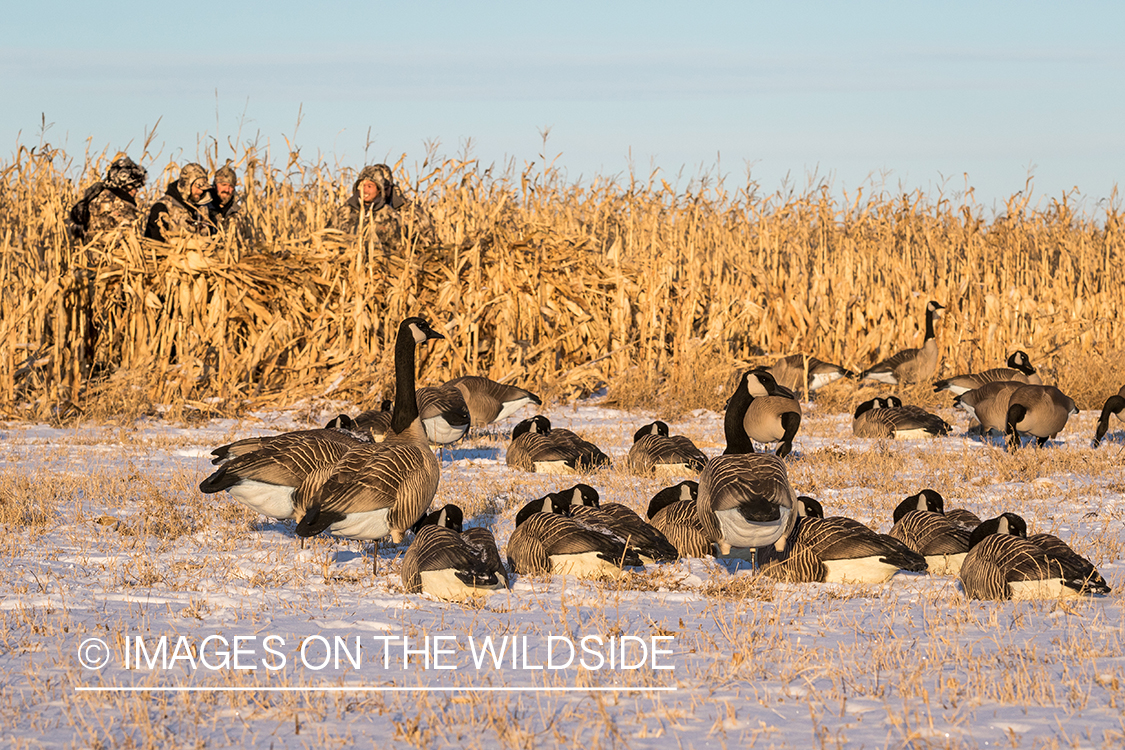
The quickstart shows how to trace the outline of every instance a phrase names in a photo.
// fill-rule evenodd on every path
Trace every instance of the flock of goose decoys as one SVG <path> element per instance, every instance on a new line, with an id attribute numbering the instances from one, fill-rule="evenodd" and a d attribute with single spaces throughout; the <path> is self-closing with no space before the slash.
<path id="1" fill-rule="evenodd" d="M 430 512 L 442 471 L 430 443 L 447 444 L 541 400 L 528 390 L 474 376 L 458 378 L 436 388 L 415 388 L 416 346 L 442 337 L 423 318 L 411 317 L 400 324 L 395 347 L 395 399 L 379 410 L 338 417 L 323 428 L 236 441 L 212 451 L 217 469 L 199 485 L 203 493 L 226 491 L 249 508 L 274 519 L 293 519 L 301 540 L 324 532 L 349 539 L 400 542 L 414 532 L 400 569 L 404 590 L 457 601 L 509 586 L 511 575 L 572 574 L 581 577 L 618 577 L 626 568 L 670 562 L 681 557 L 730 556 L 752 560 L 764 574 L 789 582 L 884 582 L 899 571 L 959 576 L 965 593 L 974 599 L 1039 598 L 1109 592 L 1109 587 L 1093 566 L 1056 537 L 1028 534 L 1025 520 L 1009 511 L 984 522 L 968 511 L 944 509 L 944 499 L 931 488 L 907 498 L 895 509 L 892 528 L 884 535 L 849 517 L 826 517 L 819 501 L 793 492 L 783 458 L 789 455 L 802 418 L 797 392 L 809 393 L 854 372 L 801 354 L 783 358 L 773 366 L 744 372 L 724 412 L 725 453 L 710 460 L 686 437 L 671 435 L 667 424 L 659 420 L 638 429 L 624 466 L 631 473 L 648 477 L 698 476 L 660 491 L 649 503 L 647 520 L 620 503 L 603 503 L 596 488 L 582 483 L 529 502 L 517 514 L 503 564 L 494 535 L 486 528 L 464 528 L 463 510 L 452 504 Z M 1042 443 L 1055 436 L 1075 410 L 1073 402 L 1054 387 L 1042 385 L 1025 352 L 1015 352 L 1004 368 L 937 381 L 935 391 L 952 391 L 959 406 L 980 422 L 980 429 L 1004 433 L 1013 449 L 1027 433 Z M 514 469 L 549 474 L 579 474 L 610 466 L 610 458 L 596 446 L 538 414 L 517 424 L 505 460 Z M 854 412 L 853 431 L 859 437 L 896 438 L 949 434 L 949 423 L 890 395 L 865 402 Z M 857 376 L 885 383 L 918 382 L 931 378 L 938 364 L 933 322 L 944 307 L 932 301 L 926 307 L 926 337 L 922 347 L 898 353 Z M 1123 420 L 1124 388 L 1105 404 L 1094 443 L 1104 440 L 1111 414 Z M 774 454 L 758 452 L 754 444 L 777 445 Z"/>

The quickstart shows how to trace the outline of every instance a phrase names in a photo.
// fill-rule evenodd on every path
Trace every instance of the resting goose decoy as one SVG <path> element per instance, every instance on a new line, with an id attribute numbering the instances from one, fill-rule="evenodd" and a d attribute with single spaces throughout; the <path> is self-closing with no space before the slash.
<path id="1" fill-rule="evenodd" d="M 768 370 L 779 385 L 791 391 L 809 393 L 814 392 L 828 384 L 842 378 L 855 378 L 856 374 L 838 365 L 822 361 L 814 357 L 799 353 L 779 358 Z M 807 382 L 806 379 L 806 364 L 807 366 Z"/>
<path id="2" fill-rule="evenodd" d="M 511 442 L 506 453 L 506 464 L 525 471 L 548 474 L 571 474 L 591 471 L 597 468 L 610 465 L 608 456 L 593 444 L 584 440 L 569 430 L 552 427 L 549 419 L 541 414 L 521 422 L 513 429 Z"/>
<path id="3" fill-rule="evenodd" d="M 753 447 L 743 425 L 746 413 L 753 400 L 748 389 L 749 373 L 745 373 L 728 404 L 724 418 L 724 430 L 727 442 L 725 454 L 709 461 L 700 477 L 697 498 L 697 512 L 705 538 L 717 544 L 721 555 L 730 555 L 732 547 L 751 551 L 775 543 L 782 552 L 785 541 L 795 522 L 796 496 L 790 485 L 784 461 L 778 456 L 752 453 Z"/>
<path id="4" fill-rule="evenodd" d="M 908 497 L 897 506 L 893 515 L 894 525 L 888 534 L 926 559 L 929 572 L 936 575 L 956 575 L 969 548 L 970 532 L 944 514 L 944 499 L 934 490 L 924 490 L 918 494 Z"/>
<path id="5" fill-rule="evenodd" d="M 332 466 L 350 450 L 368 442 L 353 430 L 354 424 L 343 414 L 323 429 L 292 432 L 276 436 L 244 439 L 212 451 L 215 463 L 226 461 L 199 485 L 200 491 L 209 494 L 227 490 L 236 500 L 263 515 L 277 519 L 293 518 L 297 509 L 323 481 Z"/>
<path id="6" fill-rule="evenodd" d="M 1022 435 L 1030 435 L 1036 438 L 1039 446 L 1045 445 L 1048 440 L 1056 437 L 1071 416 L 1079 413 L 1072 399 L 1065 395 L 1056 386 L 1024 385 L 1011 393 L 1008 400 L 1005 429 L 1009 450 L 1014 450 L 1020 447 Z"/>
<path id="7" fill-rule="evenodd" d="M 853 415 L 853 433 L 856 437 L 880 439 L 909 439 L 948 434 L 950 426 L 938 417 L 915 407 L 895 407 L 891 405 L 899 400 L 893 396 L 888 398 L 874 398 L 860 404 Z"/>
<path id="8" fill-rule="evenodd" d="M 423 427 L 430 442 L 441 445 L 447 445 L 462 439 L 469 429 L 470 417 L 461 392 L 456 388 L 441 387 L 422 387 L 415 391 Z M 369 433 L 375 442 L 381 442 L 391 428 L 393 415 L 388 402 L 384 400 L 382 409 L 363 412 L 353 420 L 359 428 Z"/>
<path id="9" fill-rule="evenodd" d="M 537 395 L 519 387 L 503 384 L 482 376 L 464 376 L 447 381 L 444 386 L 457 388 L 462 394 L 472 420 L 472 427 L 479 428 L 506 418 L 528 404 L 542 405 L 542 401 Z"/>
<path id="10" fill-rule="evenodd" d="M 802 496 L 798 498 L 798 516 L 796 524 L 788 539 L 784 553 L 778 553 L 772 546 L 761 550 L 762 573 L 778 580 L 793 583 L 883 583 L 900 571 L 925 572 L 927 568 L 926 560 L 897 539 L 877 533 L 861 523 L 849 518 L 836 516 L 825 518 L 821 504 L 813 498 Z"/>
<path id="11" fill-rule="evenodd" d="M 752 371 L 744 378 L 750 400 L 743 418 L 743 428 L 751 441 L 768 444 L 778 443 L 776 455 L 783 458 L 791 452 L 794 438 L 800 426 L 802 415 L 800 404 L 791 391 L 778 386 L 772 375 L 765 369 L 760 368 Z"/>
<path id="12" fill-rule="evenodd" d="M 524 506 L 517 515 L 517 525 L 506 546 L 510 570 L 521 575 L 538 574 L 574 575 L 581 578 L 617 578 L 622 575 L 624 566 L 644 567 L 639 557 L 613 534 L 593 528 L 563 515 L 567 510 L 565 501 L 552 494 Z"/>
<path id="13" fill-rule="evenodd" d="M 957 396 L 954 400 L 955 407 L 965 412 L 979 423 L 981 431 L 985 433 L 992 432 L 1003 435 L 1005 431 L 1008 406 L 1010 395 L 1025 384 L 1017 381 L 993 381 Z"/>
<path id="14" fill-rule="evenodd" d="M 415 347 L 426 341 L 443 338 L 423 318 L 411 317 L 403 321 L 398 332 L 395 350 L 396 391 L 391 428 L 382 442 L 359 446 L 346 453 L 334 466 L 331 473 L 298 512 L 297 534 L 305 538 L 326 531 L 334 535 L 356 539 L 377 541 L 388 536 L 396 543 L 402 541 L 406 532 L 426 511 L 436 492 L 440 476 L 440 465 L 431 449 L 421 422 L 415 391 Z"/>
<path id="15" fill-rule="evenodd" d="M 701 472 L 707 461 L 706 457 L 689 438 L 682 436 L 670 436 L 670 430 L 667 424 L 659 420 L 639 429 L 634 435 L 634 441 L 627 458 L 626 464 L 631 473 L 643 476 L 656 476 L 660 477 L 689 475 L 694 476 Z"/>
<path id="16" fill-rule="evenodd" d="M 1115 415 L 1119 421 L 1125 422 L 1125 386 L 1122 387 L 1117 394 L 1109 397 L 1104 405 L 1097 424 L 1093 445 L 1097 447 L 1105 437 L 1109 428 L 1109 419 L 1111 415 Z"/>
<path id="17" fill-rule="evenodd" d="M 699 484 L 694 481 L 685 481 L 676 485 L 663 489 L 654 496 L 650 502 L 647 512 L 651 525 L 662 533 L 677 550 L 681 557 L 703 558 L 713 554 L 713 546 L 703 533 L 703 528 L 698 516 L 697 501 Z"/>
<path id="18" fill-rule="evenodd" d="M 985 521 L 974 531 L 970 541 L 971 548 L 962 565 L 959 575 L 965 594 L 974 600 L 1017 600 L 1071 598 L 1087 595 L 1110 593 L 1110 588 L 1089 562 L 1077 555 L 1064 542 L 1048 535 L 1037 535 L 1026 539 L 1026 522 L 1015 513 L 1003 513 L 999 517 Z M 1051 542 L 1042 540 L 1039 536 L 1045 536 L 1066 548 L 1057 552 L 1051 548 Z"/>
<path id="19" fill-rule="evenodd" d="M 1031 364 L 1028 355 L 1022 351 L 1017 351 L 1010 355 L 1007 361 L 1007 367 L 990 369 L 980 373 L 955 376 L 951 378 L 935 381 L 934 386 L 934 393 L 946 390 L 958 396 L 991 382 L 1004 381 L 1011 381 L 1029 384 L 1041 384 L 1041 380 L 1035 369 Z"/>
<path id="20" fill-rule="evenodd" d="M 930 379 L 937 367 L 940 355 L 937 345 L 933 325 L 935 318 L 940 317 L 944 306 L 934 301 L 927 303 L 925 315 L 926 325 L 925 337 L 921 348 L 903 350 L 882 361 L 863 372 L 859 379 L 868 379 L 895 385 L 902 383 L 926 381 Z"/>
<path id="21" fill-rule="evenodd" d="M 635 551 L 644 563 L 671 562 L 679 558 L 678 550 L 660 531 L 642 519 L 634 511 L 619 503 L 601 503 L 599 493 L 587 484 L 578 484 L 571 488 L 554 493 L 565 499 L 570 509 L 570 516 L 581 523 L 607 529 L 625 543 L 631 550 Z"/>
<path id="22" fill-rule="evenodd" d="M 462 532 L 463 513 L 458 506 L 450 504 L 423 517 L 414 525 L 415 537 L 403 559 L 401 573 L 404 589 L 410 593 L 424 592 L 441 599 L 458 601 L 507 587 L 507 574 L 501 562 L 494 538 L 488 529 L 476 528 Z"/>

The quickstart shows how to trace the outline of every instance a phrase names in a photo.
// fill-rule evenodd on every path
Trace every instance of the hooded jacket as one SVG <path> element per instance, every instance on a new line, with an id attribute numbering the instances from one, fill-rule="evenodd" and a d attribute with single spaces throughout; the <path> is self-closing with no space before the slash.
<path id="1" fill-rule="evenodd" d="M 191 187 L 199 180 L 207 181 L 207 171 L 200 165 L 192 162 L 183 168 L 178 179 L 170 183 L 164 196 L 154 204 L 150 211 L 144 235 L 151 239 L 166 242 L 175 237 L 182 236 L 209 236 L 216 230 L 202 202 L 198 204 L 190 202 Z"/>
<path id="2" fill-rule="evenodd" d="M 353 186 L 352 196 L 340 207 L 332 226 L 345 232 L 366 236 L 375 235 L 381 244 L 395 244 L 402 235 L 403 227 L 407 233 L 428 242 L 434 242 L 433 224 L 427 213 L 412 202 L 406 200 L 394 182 L 390 168 L 384 164 L 364 166 Z M 379 186 L 379 193 L 371 203 L 363 202 L 361 184 L 369 180 Z"/>
<path id="3" fill-rule="evenodd" d="M 104 181 L 99 181 L 87 188 L 83 196 L 71 210 L 69 214 L 71 232 L 76 240 L 83 241 L 96 235 L 133 222 L 137 219 L 139 212 L 135 197 L 129 192 L 143 187 L 147 174 L 146 170 L 135 163 L 127 156 L 122 155 L 116 158 L 109 167 Z"/>

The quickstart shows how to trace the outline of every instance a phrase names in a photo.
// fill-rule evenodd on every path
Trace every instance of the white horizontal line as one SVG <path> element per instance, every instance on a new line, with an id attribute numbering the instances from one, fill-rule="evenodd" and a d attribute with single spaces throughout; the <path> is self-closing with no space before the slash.
<path id="1" fill-rule="evenodd" d="M 79 686 L 74 689 L 79 692 L 280 692 L 674 692 L 679 689 L 675 687 L 435 687 L 421 686 L 417 687 L 397 686 L 272 686 L 250 687 L 220 686 L 209 687 L 197 686 L 157 686 L 153 687 L 133 686 Z"/>

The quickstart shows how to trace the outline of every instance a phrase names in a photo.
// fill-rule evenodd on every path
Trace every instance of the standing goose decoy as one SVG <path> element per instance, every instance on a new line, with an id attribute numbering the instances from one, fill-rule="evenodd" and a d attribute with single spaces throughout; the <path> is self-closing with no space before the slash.
<path id="1" fill-rule="evenodd" d="M 925 316 L 926 324 L 925 338 L 921 348 L 903 350 L 882 361 L 863 372 L 859 378 L 896 385 L 900 383 L 928 381 L 936 370 L 940 355 L 937 345 L 933 325 L 935 318 L 940 317 L 944 306 L 934 301 L 927 303 Z"/>
<path id="2" fill-rule="evenodd" d="M 667 476 L 698 475 L 706 464 L 707 458 L 690 439 L 684 436 L 670 436 L 669 426 L 661 421 L 656 421 L 639 429 L 634 435 L 634 441 L 627 458 L 627 466 L 631 473 L 643 476 Z"/>
<path id="3" fill-rule="evenodd" d="M 528 404 L 542 405 L 542 401 L 537 395 L 519 387 L 503 384 L 482 376 L 464 376 L 447 381 L 444 386 L 457 388 L 462 394 L 472 419 L 472 427 L 481 428 L 506 418 Z"/>
<path id="4" fill-rule="evenodd" d="M 825 518 L 821 504 L 813 498 L 802 496 L 798 498 L 798 516 L 796 524 L 788 539 L 785 553 L 778 554 L 771 546 L 762 550 L 763 573 L 778 580 L 793 583 L 883 583 L 900 571 L 925 572 L 927 568 L 926 560 L 897 539 L 877 533 L 854 519 L 838 516 Z"/>
<path id="5" fill-rule="evenodd" d="M 617 578 L 622 575 L 624 566 L 644 567 L 638 555 L 613 534 L 593 528 L 561 514 L 567 513 L 566 502 L 553 494 L 527 504 L 517 515 L 517 525 L 506 546 L 510 570 L 520 575 L 539 574 L 574 575 L 581 578 Z"/>
<path id="6" fill-rule="evenodd" d="M 414 526 L 415 538 L 403 559 L 401 573 L 404 589 L 409 593 L 425 592 L 441 599 L 458 601 L 507 587 L 507 574 L 501 562 L 494 538 L 487 529 L 477 528 L 462 532 L 463 513 L 458 506 L 450 504 L 423 517 Z"/>
<path id="7" fill-rule="evenodd" d="M 292 432 L 276 436 L 241 440 L 214 450 L 214 463 L 226 461 L 199 485 L 200 492 L 210 494 L 227 490 L 235 499 L 258 513 L 277 519 L 294 518 L 296 511 L 320 485 L 336 462 L 352 449 L 366 443 L 363 436 L 352 431 L 353 422 L 342 414 L 323 429 Z"/>
<path id="8" fill-rule="evenodd" d="M 753 446 L 743 426 L 747 411 L 753 400 L 748 388 L 749 373 L 745 373 L 727 407 L 723 423 L 728 446 L 723 455 L 711 460 L 700 477 L 697 498 L 697 512 L 705 538 L 717 544 L 721 555 L 729 555 L 732 548 L 754 549 L 774 544 L 783 552 L 785 541 L 795 522 L 796 496 L 790 485 L 784 462 L 777 456 L 753 453 Z"/>
<path id="9" fill-rule="evenodd" d="M 768 444 L 778 443 L 777 456 L 783 458 L 791 452 L 794 438 L 800 426 L 802 415 L 800 405 L 792 392 L 779 386 L 767 370 L 760 368 L 750 372 L 743 378 L 747 385 L 747 393 L 750 398 L 743 420 L 743 429 L 751 441 Z M 763 392 L 767 395 L 756 395 Z"/>
<path id="10" fill-rule="evenodd" d="M 651 525 L 663 534 L 674 546 L 682 558 L 700 558 L 712 555 L 714 550 L 711 543 L 704 534 L 702 525 L 699 519 L 697 506 L 698 482 L 692 481 L 684 481 L 674 486 L 663 489 L 654 496 L 650 502 L 647 512 Z"/>
<path id="11" fill-rule="evenodd" d="M 985 521 L 973 532 L 970 542 L 971 548 L 962 565 L 959 575 L 964 591 L 971 599 L 990 600 L 1018 600 L 1072 598 L 1087 595 L 1110 593 L 1110 588 L 1089 562 L 1073 553 L 1067 545 L 1056 538 L 1044 534 L 1067 549 L 1059 555 L 1036 537 L 1026 538 L 1026 522 L 1015 513 L 1003 513 L 999 517 Z"/>
<path id="12" fill-rule="evenodd" d="M 1066 396 L 1056 386 L 1024 385 L 1011 393 L 1008 402 L 1005 433 L 1010 451 L 1020 447 L 1022 435 L 1031 435 L 1036 438 L 1039 446 L 1045 445 L 1048 440 L 1056 437 L 1071 416 L 1079 413 L 1072 399 Z"/>
<path id="13" fill-rule="evenodd" d="M 954 406 L 968 414 L 979 423 L 982 433 L 993 432 L 1001 436 L 1005 432 L 1008 407 L 1010 395 L 1025 384 L 1017 381 L 993 381 L 957 396 L 954 400 Z"/>
<path id="14" fill-rule="evenodd" d="M 512 434 L 512 441 L 506 453 L 506 464 L 526 471 L 547 474 L 571 474 L 591 471 L 597 468 L 610 465 L 608 456 L 593 444 L 584 440 L 569 430 L 551 427 L 550 420 L 541 414 L 516 424 Z"/>
<path id="15" fill-rule="evenodd" d="M 925 558 L 930 573 L 937 575 L 956 575 L 969 548 L 970 532 L 944 515 L 944 501 L 940 494 L 932 490 L 924 490 L 918 494 L 908 497 L 897 506 L 893 514 L 894 525 L 888 535 L 902 542 L 912 550 Z"/>
<path id="16" fill-rule="evenodd" d="M 934 383 L 934 392 L 948 391 L 958 396 L 992 382 L 1005 381 L 1012 381 L 1028 384 L 1041 384 L 1041 380 L 1035 369 L 1031 364 L 1028 355 L 1022 351 L 1017 351 L 1010 355 L 1007 361 L 1007 367 L 990 369 L 980 373 L 960 375 L 947 379 L 939 380 Z"/>
<path id="17" fill-rule="evenodd" d="M 812 393 L 828 384 L 842 378 L 855 378 L 856 374 L 838 365 L 822 361 L 814 357 L 799 353 L 778 359 L 768 370 L 779 385 L 794 392 Z M 806 363 L 807 365 L 807 382 L 806 379 Z"/>
<path id="18" fill-rule="evenodd" d="M 856 437 L 880 439 L 910 439 L 948 434 L 950 426 L 940 418 L 915 407 L 895 407 L 891 405 L 896 402 L 901 403 L 896 397 L 870 399 L 860 404 L 853 415 L 853 433 Z"/>
<path id="19" fill-rule="evenodd" d="M 583 524 L 607 529 L 625 543 L 631 550 L 635 551 L 644 563 L 671 562 L 679 558 L 678 550 L 660 531 L 642 519 L 634 511 L 619 503 L 601 504 L 599 493 L 587 484 L 579 484 L 554 494 L 567 499 L 571 517 Z"/>
<path id="20" fill-rule="evenodd" d="M 425 512 L 436 493 L 440 476 L 440 466 L 431 449 L 421 422 L 415 391 L 415 347 L 426 341 L 443 338 L 423 318 L 411 317 L 403 321 L 398 332 L 395 350 L 396 391 L 391 428 L 383 442 L 355 447 L 338 461 L 322 485 L 309 499 L 306 507 L 298 509 L 299 521 L 296 533 L 304 538 L 326 531 L 334 535 L 377 542 L 389 535 L 395 543 L 403 541 L 405 533 Z"/>
<path id="21" fill-rule="evenodd" d="M 1120 421 L 1125 422 L 1125 386 L 1122 387 L 1117 394 L 1109 397 L 1103 407 L 1097 426 L 1093 443 L 1094 447 L 1097 447 L 1105 437 L 1109 428 L 1109 419 L 1111 415 L 1115 415 Z"/>

